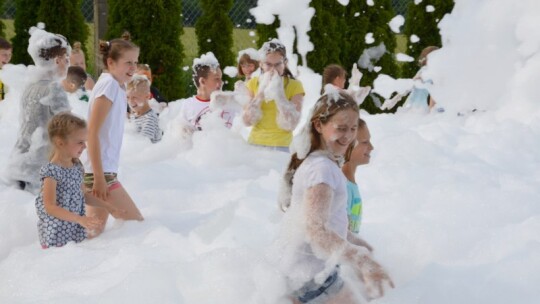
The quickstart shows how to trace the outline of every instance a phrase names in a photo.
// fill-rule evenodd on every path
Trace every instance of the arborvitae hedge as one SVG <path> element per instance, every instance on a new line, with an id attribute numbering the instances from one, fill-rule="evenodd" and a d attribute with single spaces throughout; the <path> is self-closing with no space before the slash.
<path id="1" fill-rule="evenodd" d="M 14 23 L 15 36 L 12 38 L 11 42 L 13 46 L 13 55 L 11 63 L 16 64 L 24 64 L 26 65 L 33 64 L 33 60 L 28 53 L 27 49 L 30 36 L 29 37 L 28 29 L 33 26 L 36 26 L 37 22 L 37 16 L 41 1 L 42 0 L 16 0 L 16 9 Z"/>
<path id="2" fill-rule="evenodd" d="M 453 0 L 424 0 L 418 4 L 411 1 L 408 7 L 407 14 L 405 19 L 404 34 L 407 38 L 408 43 L 407 54 L 415 59 L 415 61 L 403 65 L 402 70 L 402 77 L 411 78 L 416 74 L 419 68 L 417 60 L 422 50 L 428 46 L 441 46 L 441 39 L 437 25 L 444 15 L 452 11 L 454 4 Z M 417 43 L 412 43 L 409 38 L 414 34 L 421 39 Z M 432 12 L 427 12 L 426 8 L 431 5 L 436 9 Z"/>
<path id="3" fill-rule="evenodd" d="M 45 23 L 45 30 L 52 33 L 60 34 L 66 37 L 70 43 L 77 41 L 82 42 L 82 49 L 86 54 L 86 47 L 84 43 L 87 39 L 88 35 L 88 29 L 83 15 L 81 11 L 81 0 L 41 0 L 41 1 L 37 15 L 37 21 Z"/>
<path id="4" fill-rule="evenodd" d="M 228 14 L 231 9 L 233 4 L 233 0 L 201 0 L 200 3 L 202 10 L 202 14 L 196 23 L 195 28 L 199 49 L 199 55 L 212 51 L 223 69 L 228 66 L 236 66 L 236 56 L 232 53 L 233 41 L 233 24 Z M 230 89 L 233 87 L 233 80 L 224 74 L 224 81 L 228 83 L 224 87 Z"/>
<path id="5" fill-rule="evenodd" d="M 340 42 L 340 51 L 341 49 L 340 57 L 341 65 L 350 73 L 351 70 L 354 63 L 357 63 L 363 51 L 366 47 L 365 41 L 365 37 L 368 32 L 369 19 L 366 10 L 367 5 L 365 0 L 351 0 L 345 8 L 345 13 L 344 18 L 345 24 L 341 31 L 347 34 L 345 34 Z"/>
<path id="6" fill-rule="evenodd" d="M 391 0 L 376 0 L 374 6 L 365 5 L 366 0 L 351 0 L 348 7 L 347 17 L 356 21 L 348 23 L 347 32 L 355 32 L 356 37 L 352 39 L 347 38 L 350 42 L 347 49 L 347 56 L 356 61 L 347 63 L 349 70 L 353 63 L 357 62 L 364 50 L 368 48 L 378 46 L 382 41 L 386 48 L 386 52 L 377 62 L 372 63 L 376 66 L 382 68 L 378 71 L 365 69 L 359 67 L 363 75 L 361 82 L 362 86 L 369 86 L 373 87 L 373 81 L 381 74 L 386 74 L 395 77 L 399 77 L 400 73 L 394 57 L 394 51 L 396 47 L 396 38 L 388 24 L 395 15 Z M 368 96 L 366 100 L 360 107 L 371 113 L 379 113 L 383 112 L 373 103 L 371 96 Z M 370 44 L 365 44 L 365 34 L 372 33 L 375 41 Z M 359 29 L 360 26 L 365 26 L 366 30 Z M 358 12 L 359 16 L 353 17 Z M 381 97 L 381 102 L 385 101 Z"/>
<path id="7" fill-rule="evenodd" d="M 268 25 L 266 24 L 258 24 L 256 25 L 257 37 L 258 35 L 257 45 L 259 48 L 266 42 L 274 38 L 278 38 L 277 32 L 277 28 L 281 27 L 280 26 L 280 21 L 278 16 L 275 16 L 275 19 L 273 23 Z"/>
<path id="8" fill-rule="evenodd" d="M 4 30 L 5 26 L 3 22 L 0 19 L 0 37 L 4 37 L 5 39 L 5 35 Z M 0 9 L 2 9 L 4 5 L 4 0 L 0 0 Z"/>
<path id="9" fill-rule="evenodd" d="M 107 39 L 119 38 L 126 29 L 131 35 L 131 39 L 140 49 L 139 62 L 148 64 L 152 69 L 154 84 L 167 100 L 175 100 L 185 97 L 186 80 L 182 80 L 182 73 L 187 73 L 181 70 L 182 61 L 184 56 L 183 47 L 179 38 L 183 34 L 181 0 L 109 0 L 108 30 L 106 35 Z"/>
<path id="10" fill-rule="evenodd" d="M 308 65 L 312 70 L 318 73 L 322 73 L 326 65 L 333 64 L 340 64 L 341 42 L 349 38 L 345 36 L 344 27 L 346 23 L 344 21 L 345 7 L 337 1 L 313 0 L 309 5 L 315 9 L 315 14 L 311 20 L 311 31 L 309 32 L 310 40 L 314 46 L 314 50 L 308 53 L 306 57 Z"/>

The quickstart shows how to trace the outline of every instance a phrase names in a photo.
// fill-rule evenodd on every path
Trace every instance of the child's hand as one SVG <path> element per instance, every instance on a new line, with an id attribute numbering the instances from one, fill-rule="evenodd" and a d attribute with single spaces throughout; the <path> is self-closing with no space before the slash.
<path id="1" fill-rule="evenodd" d="M 95 174 L 94 176 L 94 182 L 92 190 L 92 194 L 98 198 L 103 200 L 106 201 L 108 197 L 108 188 L 104 176 L 98 178 Z"/>
<path id="2" fill-rule="evenodd" d="M 353 67 L 351 71 L 351 77 L 349 81 L 349 87 L 358 86 L 363 75 L 359 70 L 356 63 L 352 65 L 354 66 Z"/>
<path id="3" fill-rule="evenodd" d="M 78 224 L 79 224 L 85 228 L 85 229 L 90 231 L 93 230 L 99 229 L 101 227 L 102 223 L 103 222 L 98 219 L 93 217 L 81 216 L 78 222 Z"/>
<path id="4" fill-rule="evenodd" d="M 360 279 L 365 285 L 366 291 L 371 298 L 376 298 L 384 296 L 384 288 L 383 288 L 385 281 L 390 287 L 394 288 L 394 284 L 388 275 L 379 264 L 367 256 L 363 256 L 359 261 L 358 269 L 357 273 Z"/>

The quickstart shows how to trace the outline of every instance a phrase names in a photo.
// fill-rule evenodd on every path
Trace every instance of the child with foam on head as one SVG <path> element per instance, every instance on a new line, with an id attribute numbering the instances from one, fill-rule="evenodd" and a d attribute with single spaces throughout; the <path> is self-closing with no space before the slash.
<path id="1" fill-rule="evenodd" d="M 0 70 L 6 63 L 7 65 L 10 61 L 12 56 L 12 45 L 5 39 L 1 37 L 0 38 Z M 6 92 L 6 89 L 2 81 L 0 79 L 0 101 L 4 100 Z"/>
<path id="2" fill-rule="evenodd" d="M 304 91 L 302 83 L 294 78 L 287 66 L 286 48 L 279 40 L 275 39 L 264 43 L 259 51 L 260 55 L 262 74 L 258 77 L 254 77 L 247 82 L 246 86 L 249 92 L 250 101 L 244 105 L 242 117 L 246 126 L 253 126 L 247 141 L 251 144 L 285 152 L 289 152 L 289 145 L 292 140 L 292 132 L 296 127 L 300 120 Z"/>
<path id="3" fill-rule="evenodd" d="M 7 179 L 18 182 L 19 188 L 27 190 L 33 193 L 37 193 L 39 189 L 39 170 L 41 166 L 47 163 L 47 156 L 50 146 L 47 133 L 47 123 L 54 114 L 71 110 L 66 94 L 59 83 L 66 76 L 71 48 L 65 37 L 45 31 L 43 23 L 29 29 L 30 35 L 28 51 L 35 64 L 35 68 L 31 69 L 33 73 L 23 92 L 20 107 L 20 125 L 17 140 L 6 171 L 9 175 Z"/>
<path id="4" fill-rule="evenodd" d="M 340 272 L 340 268 L 346 265 L 352 268 L 358 279 L 363 282 L 369 297 L 382 296 L 384 283 L 393 284 L 389 277 L 380 265 L 371 258 L 369 249 L 352 241 L 353 235 L 349 236 L 346 206 L 347 198 L 346 179 L 340 168 L 343 162 L 346 151 L 354 145 L 358 126 L 359 108 L 351 96 L 341 91 L 333 90 L 323 95 L 316 103 L 306 124 L 295 138 L 291 147 L 292 156 L 284 176 L 279 198 L 280 207 L 286 211 L 283 219 L 281 234 L 276 244 L 280 253 L 280 267 L 288 279 L 289 294 L 295 303 L 355 303 L 354 288 Z"/>
<path id="5" fill-rule="evenodd" d="M 90 74 L 86 73 L 86 68 L 85 55 L 81 47 L 81 43 L 77 41 L 73 43 L 73 49 L 70 58 L 70 66 L 77 66 L 83 69 L 87 76 L 84 84 L 84 88 L 87 90 L 91 91 L 94 87 L 95 83 L 93 79 Z"/>
<path id="6" fill-rule="evenodd" d="M 84 178 L 85 187 L 97 197 L 126 211 L 120 216 L 112 214 L 115 218 L 126 220 L 137 220 L 142 221 L 143 217 L 128 193 L 117 178 L 120 160 L 120 151 L 122 143 L 126 118 L 127 100 L 125 84 L 130 81 L 135 72 L 139 54 L 139 48 L 130 41 L 118 38 L 110 41 L 101 41 L 99 47 L 106 72 L 102 73 L 90 95 L 88 121 L 88 158 L 84 163 L 86 172 Z M 88 206 L 87 210 L 89 215 L 97 217 L 101 222 L 100 227 L 94 231 L 96 235 L 103 231 L 110 212 L 104 208 Z"/>
<path id="7" fill-rule="evenodd" d="M 244 77 L 246 82 L 250 80 L 255 71 L 258 70 L 259 66 L 260 56 L 257 50 L 251 48 L 247 48 L 249 49 L 241 50 L 239 53 L 237 71 L 238 71 L 237 75 L 240 77 Z"/>
<path id="8" fill-rule="evenodd" d="M 108 209 L 110 213 L 121 214 L 122 211 L 90 194 L 83 191 L 83 176 L 84 170 L 79 158 L 86 147 L 87 131 L 86 121 L 68 112 L 64 112 L 53 116 L 48 125 L 49 139 L 53 148 L 50 161 L 40 169 L 41 190 L 35 202 L 38 219 L 38 225 L 39 238 L 42 248 L 57 247 L 63 246 L 69 242 L 80 242 L 100 226 L 100 219 L 85 215 L 85 203 Z"/>
<path id="9" fill-rule="evenodd" d="M 195 131 L 203 129 L 201 125 L 201 119 L 213 110 L 210 106 L 211 98 L 219 92 L 221 95 L 221 89 L 223 84 L 222 77 L 222 72 L 219 63 L 212 52 L 208 52 L 200 57 L 195 59 L 192 67 L 193 73 L 193 81 L 198 90 L 196 95 L 183 101 L 180 110 L 180 115 L 184 130 L 187 134 L 191 134 Z M 223 120 L 226 127 L 231 129 L 235 113 L 225 109 L 218 113 Z"/>
<path id="10" fill-rule="evenodd" d="M 150 86 L 150 82 L 146 76 L 142 75 L 134 75 L 127 85 L 127 92 L 128 104 L 131 109 L 131 113 L 130 118 L 135 124 L 137 132 L 150 139 L 151 143 L 156 143 L 160 141 L 163 133 L 159 126 L 159 119 L 155 111 L 150 106 L 148 102 L 151 98 Z"/>
<path id="11" fill-rule="evenodd" d="M 61 82 L 63 88 L 67 93 L 72 94 L 76 94 L 77 98 L 78 99 L 85 102 L 88 102 L 89 98 L 84 86 L 86 82 L 87 78 L 87 74 L 81 67 L 77 66 L 70 66 L 68 69 L 66 78 Z"/>

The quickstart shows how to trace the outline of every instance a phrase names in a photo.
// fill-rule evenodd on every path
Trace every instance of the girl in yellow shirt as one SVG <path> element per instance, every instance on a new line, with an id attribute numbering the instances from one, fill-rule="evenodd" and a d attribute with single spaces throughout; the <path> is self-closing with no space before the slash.
<path id="1" fill-rule="evenodd" d="M 244 107 L 242 117 L 245 124 L 253 127 L 249 136 L 248 143 L 263 146 L 282 151 L 289 151 L 289 146 L 292 140 L 292 132 L 296 127 L 300 119 L 304 90 L 301 82 L 295 79 L 287 67 L 286 48 L 280 41 L 274 39 L 263 44 L 260 50 L 262 75 L 249 80 L 246 85 L 249 91 L 251 99 Z"/>

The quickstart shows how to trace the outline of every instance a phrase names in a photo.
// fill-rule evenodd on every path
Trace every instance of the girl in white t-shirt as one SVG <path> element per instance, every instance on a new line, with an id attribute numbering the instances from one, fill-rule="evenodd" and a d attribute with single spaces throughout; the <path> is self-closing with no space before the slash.
<path id="1" fill-rule="evenodd" d="M 381 266 L 372 259 L 367 248 L 355 245 L 354 235 L 348 233 L 346 179 L 340 170 L 346 150 L 355 144 L 359 114 L 358 106 L 351 96 L 342 91 L 332 90 L 321 97 L 314 106 L 310 119 L 295 138 L 291 147 L 293 154 L 284 178 L 284 184 L 279 198 L 282 209 L 286 211 L 283 223 L 283 235 L 280 239 L 281 266 L 289 280 L 290 295 L 295 303 L 305 303 L 313 301 L 317 303 L 354 303 L 353 289 L 342 280 L 339 272 L 340 264 L 349 264 L 363 283 L 370 296 L 379 296 L 383 294 L 383 282 L 394 285 Z"/>
<path id="2" fill-rule="evenodd" d="M 87 191 L 92 191 L 95 196 L 111 203 L 118 208 L 126 211 L 123 215 L 116 217 L 126 220 L 143 220 L 141 213 L 129 195 L 117 179 L 117 174 L 119 166 L 119 159 L 126 117 L 127 101 L 125 85 L 131 78 L 135 72 L 139 54 L 139 48 L 129 41 L 122 39 L 100 42 L 100 51 L 106 71 L 102 73 L 95 85 L 90 97 L 89 106 L 88 141 L 88 160 L 85 164 L 85 176 L 84 180 Z M 105 226 L 109 212 L 103 208 L 87 206 L 87 215 L 101 220 L 102 226 L 96 231 L 96 235 L 102 232 Z"/>

